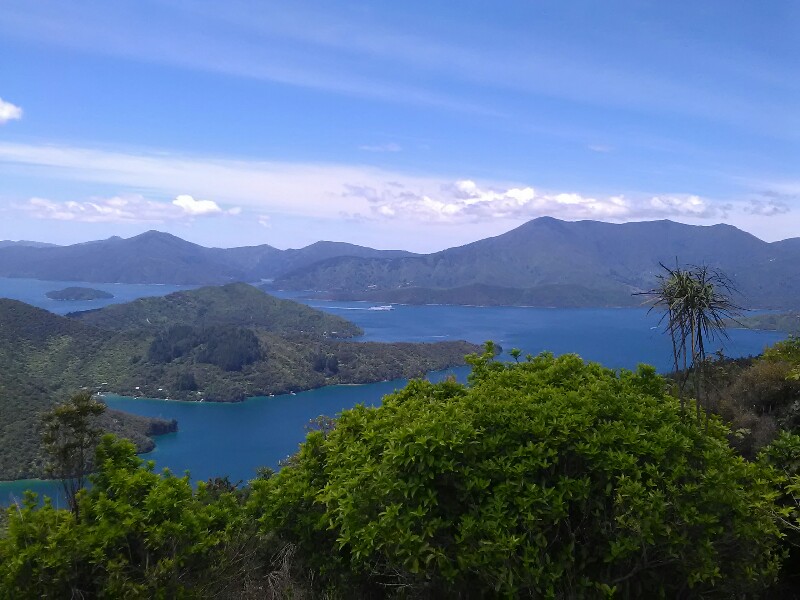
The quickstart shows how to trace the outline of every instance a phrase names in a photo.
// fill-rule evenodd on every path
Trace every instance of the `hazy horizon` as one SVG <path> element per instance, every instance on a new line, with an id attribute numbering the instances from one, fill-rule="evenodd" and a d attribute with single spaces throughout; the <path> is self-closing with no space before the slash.
<path id="1" fill-rule="evenodd" d="M 52 244 L 62 246 L 73 245 L 106 240 L 114 238 L 130 239 L 151 232 L 163 233 L 173 235 L 185 241 L 207 247 L 228 248 L 235 248 L 245 246 L 244 244 L 221 245 L 205 244 L 190 238 L 191 231 L 186 235 L 180 235 L 154 227 L 123 236 L 113 235 L 102 238 L 81 240 L 67 244 L 56 244 L 50 240 L 42 239 L 0 239 L 0 242 L 20 243 L 25 242 Z M 453 246 L 448 246 L 425 252 L 412 250 L 413 248 L 370 246 L 379 250 L 396 250 L 414 252 L 421 254 L 433 253 L 462 245 L 467 245 L 491 237 L 496 237 L 509 232 L 529 222 L 544 218 L 556 218 L 544 215 L 514 226 L 505 231 L 489 236 L 481 237 Z M 280 250 L 300 249 L 319 242 L 356 244 L 348 239 L 339 239 L 321 238 L 304 245 L 283 247 L 263 242 Z M 686 224 L 691 226 L 702 227 L 713 227 L 719 225 L 729 225 L 725 223 L 710 223 L 706 224 Z M 643 221 L 630 221 L 623 223 L 607 223 L 613 225 L 655 222 L 660 220 L 645 220 Z M 555 219 L 566 222 L 576 222 L 587 221 L 601 223 L 604 221 L 585 219 L 569 220 L 565 219 Z M 661 219 L 672 223 L 685 224 L 671 219 Z M 752 235 L 756 235 L 742 228 L 737 229 Z M 249 247 L 257 244 L 246 244 Z M 783 241 L 789 238 L 773 241 Z M 763 241 L 767 241 L 759 237 L 755 236 Z"/>

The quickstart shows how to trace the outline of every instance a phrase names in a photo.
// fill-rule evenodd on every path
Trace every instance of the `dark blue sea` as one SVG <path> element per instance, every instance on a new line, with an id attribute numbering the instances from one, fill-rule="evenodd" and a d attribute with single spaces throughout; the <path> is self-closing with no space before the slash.
<path id="1" fill-rule="evenodd" d="M 507 350 L 518 347 L 525 355 L 548 351 L 558 354 L 573 353 L 612 368 L 635 368 L 639 362 L 651 363 L 664 372 L 669 368 L 671 348 L 659 325 L 659 316 L 641 308 L 609 309 L 566 309 L 511 307 L 415 306 L 395 305 L 392 310 L 370 310 L 374 303 L 307 300 L 297 299 L 309 305 L 349 319 L 364 328 L 364 341 L 411 341 L 428 342 L 463 339 L 478 343 L 492 340 Z M 188 470 L 195 481 L 226 475 L 235 481 L 253 478 L 257 466 L 277 467 L 279 461 L 294 452 L 305 435 L 304 427 L 310 419 L 322 414 L 331 416 L 358 403 L 376 406 L 384 395 L 406 384 L 401 380 L 355 386 L 333 386 L 285 396 L 252 398 L 237 404 L 194 403 L 114 397 L 105 399 L 111 407 L 138 414 L 179 420 L 179 432 L 158 437 L 156 449 L 144 457 L 154 461 L 157 469 L 168 468 L 179 475 Z M 58 302 L 45 298 L 44 292 L 76 284 L 0 278 L 0 296 L 13 297 L 59 313 L 102 306 L 110 301 Z M 711 351 L 721 347 L 728 356 L 743 356 L 760 353 L 764 347 L 785 337 L 781 333 L 730 329 L 730 339 L 712 345 Z M 110 302 L 127 301 L 141 296 L 162 295 L 184 287 L 116 284 L 82 284 L 116 294 Z M 52 482 L 27 481 L 0 483 L 0 503 L 27 488 L 50 494 L 55 490 Z M 466 367 L 429 375 L 438 379 L 452 372 L 460 379 L 466 378 Z M 279 293 L 281 297 L 294 298 L 293 294 Z"/>

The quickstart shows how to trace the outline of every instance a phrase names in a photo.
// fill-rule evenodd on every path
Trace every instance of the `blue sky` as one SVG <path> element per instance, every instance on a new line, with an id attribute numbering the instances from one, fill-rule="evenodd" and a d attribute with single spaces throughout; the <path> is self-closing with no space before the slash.
<path id="1" fill-rule="evenodd" d="M 696 224 L 730 223 L 770 241 L 800 235 L 800 2 L 768 2 L 520 2 L 454 1 L 359 2 L 59 1 L 4 0 L 0 12 L 0 237 L 69 243 L 159 229 L 205 245 L 230 246 L 268 243 L 285 249 L 328 238 L 376 247 L 431 251 L 495 235 L 538 216 L 619 222 L 665 218 Z"/>

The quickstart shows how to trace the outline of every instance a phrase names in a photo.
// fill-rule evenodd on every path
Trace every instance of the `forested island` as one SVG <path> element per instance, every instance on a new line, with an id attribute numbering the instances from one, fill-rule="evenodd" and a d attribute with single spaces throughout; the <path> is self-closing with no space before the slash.
<path id="1" fill-rule="evenodd" d="M 111 293 L 101 290 L 83 287 L 69 287 L 59 290 L 47 291 L 46 296 L 51 299 L 63 301 L 87 301 L 101 299 L 110 299 L 114 297 Z"/>
<path id="2" fill-rule="evenodd" d="M 410 343 L 367 343 L 348 340 L 363 333 L 351 322 L 292 301 L 277 299 L 247 284 L 228 284 L 144 299 L 62 317 L 14 300 L 0 300 L 0 420 L 4 442 L 0 450 L 0 479 L 15 479 L 41 475 L 41 462 L 38 453 L 38 424 L 41 411 L 81 389 L 132 396 L 197 401 L 240 401 L 247 397 L 286 393 L 343 383 L 363 383 L 420 376 L 427 372 L 465 363 L 464 356 L 477 348 L 468 342 Z M 105 428 L 136 441 L 140 452 L 153 448 L 147 435 L 173 430 L 176 425 L 113 412 L 105 416 L 114 422 Z"/>

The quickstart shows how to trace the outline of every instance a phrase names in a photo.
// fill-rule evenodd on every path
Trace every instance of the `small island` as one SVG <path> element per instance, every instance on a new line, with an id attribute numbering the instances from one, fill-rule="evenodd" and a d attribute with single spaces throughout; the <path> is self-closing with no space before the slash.
<path id="1" fill-rule="evenodd" d="M 102 290 L 82 287 L 68 287 L 63 289 L 50 291 L 45 294 L 48 298 L 61 301 L 81 301 L 103 299 L 109 299 L 114 298 L 113 294 Z"/>

